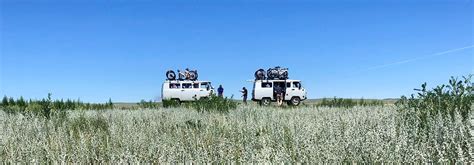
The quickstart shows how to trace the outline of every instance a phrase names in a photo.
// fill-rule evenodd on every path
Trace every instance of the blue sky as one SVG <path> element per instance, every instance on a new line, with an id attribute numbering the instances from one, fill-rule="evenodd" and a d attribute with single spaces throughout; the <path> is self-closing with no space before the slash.
<path id="1" fill-rule="evenodd" d="M 302 80 L 309 93 L 310 98 L 330 97 L 375 98 L 391 98 L 412 93 L 412 89 L 426 81 L 431 86 L 447 82 L 449 76 L 460 76 L 474 73 L 474 57 L 473 26 L 474 5 L 471 0 L 425 1 L 266 1 L 144 1 L 55 1 L 1 0 L 0 43 L 0 94 L 16 97 L 43 98 L 51 91 L 54 98 L 79 98 L 84 101 L 104 102 L 111 98 L 115 101 L 133 102 L 158 98 L 166 70 L 190 67 L 199 70 L 200 79 L 212 80 L 214 85 L 223 84 L 227 96 L 234 95 L 239 96 L 238 90 L 244 85 L 251 90 L 252 84 L 245 81 L 253 78 L 254 70 L 280 65 L 290 68 L 290 77 Z"/>

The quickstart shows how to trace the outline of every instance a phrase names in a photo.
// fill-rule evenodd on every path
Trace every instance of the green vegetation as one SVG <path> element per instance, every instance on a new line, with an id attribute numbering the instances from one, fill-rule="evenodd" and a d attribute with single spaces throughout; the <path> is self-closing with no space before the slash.
<path id="1" fill-rule="evenodd" d="M 362 98 L 358 100 L 351 99 L 337 98 L 335 97 L 332 99 L 323 98 L 320 103 L 317 103 L 316 106 L 325 107 L 340 107 L 349 108 L 357 106 L 384 106 L 384 102 L 380 100 L 367 100 Z"/>
<path id="2" fill-rule="evenodd" d="M 474 101 L 474 95 L 473 93 L 474 89 L 471 82 L 472 75 L 465 77 L 461 80 L 453 77 L 449 80 L 449 84 L 440 85 L 430 90 L 427 89 L 427 83 L 422 84 L 420 89 L 414 89 L 419 92 L 416 95 L 412 94 L 410 98 L 402 95 L 401 99 L 395 104 L 402 108 L 399 109 L 405 112 L 414 114 L 421 120 L 425 123 L 430 117 L 435 117 L 439 114 L 444 118 L 448 117 L 452 120 L 455 120 L 455 114 L 458 113 L 462 116 L 462 121 L 466 123 L 469 119 L 469 114 L 472 110 L 471 106 Z M 420 128 L 425 128 L 422 124 Z"/>
<path id="3" fill-rule="evenodd" d="M 138 103 L 136 104 L 141 108 L 146 109 L 150 109 L 157 108 L 161 107 L 161 104 L 158 103 L 151 100 L 148 101 L 142 100 Z M 163 102 L 163 105 L 167 104 Z"/>
<path id="4" fill-rule="evenodd" d="M 473 136 L 472 123 L 472 114 L 474 98 L 473 92 L 474 90 L 471 81 L 471 75 L 460 80 L 453 77 L 449 80 L 449 84 L 437 86 L 431 90 L 427 90 L 427 83 L 421 84 L 421 89 L 415 89 L 419 93 L 410 95 L 410 99 L 404 96 L 396 103 L 398 107 L 397 125 L 406 125 L 411 124 L 410 133 L 403 132 L 403 130 L 397 129 L 397 135 L 408 134 L 409 138 L 413 140 L 412 143 L 428 143 L 433 151 L 431 156 L 437 160 L 444 160 L 440 155 L 447 155 L 451 157 L 450 161 L 456 161 L 455 157 L 462 155 L 472 161 L 472 140 Z M 442 148 L 435 148 L 438 146 L 445 146 Z M 451 145 L 446 146 L 447 142 Z"/>
<path id="5" fill-rule="evenodd" d="M 199 112 L 213 112 L 228 113 L 229 111 L 237 108 L 237 103 L 230 98 L 231 99 L 215 96 L 217 95 L 212 95 L 208 98 L 201 99 L 191 103 L 191 107 L 195 109 Z"/>
<path id="6" fill-rule="evenodd" d="M 229 111 L 237 108 L 237 102 L 236 102 L 230 98 L 231 99 L 215 96 L 217 95 L 212 95 L 208 98 L 202 98 L 198 100 L 196 99 L 195 101 L 191 102 L 179 102 L 176 100 L 163 100 L 162 103 L 163 107 L 167 108 L 174 107 L 180 107 L 191 108 L 196 110 L 199 112 L 218 112 L 225 113 L 229 112 Z M 142 101 L 139 105 L 142 107 L 148 108 L 152 107 L 154 108 L 158 107 L 158 104 L 150 102 L 144 102 Z"/>
<path id="7" fill-rule="evenodd" d="M 52 115 L 63 113 L 67 110 L 96 110 L 113 109 L 114 105 L 110 98 L 107 103 L 103 104 L 84 103 L 79 100 L 73 100 L 67 99 L 65 102 L 63 99 L 59 100 L 52 100 L 49 93 L 47 98 L 39 100 L 31 100 L 31 99 L 27 101 L 21 97 L 15 100 L 14 98 L 10 97 L 4 96 L 0 105 L 0 108 L 7 113 L 12 114 L 21 113 L 25 115 L 39 115 L 48 118 Z"/>
<path id="8" fill-rule="evenodd" d="M 442 85 L 428 91 L 426 83 L 411 98 L 403 97 L 394 105 L 387 105 L 371 100 L 353 100 L 336 98 L 324 101 L 317 106 L 304 106 L 283 108 L 275 107 L 263 107 L 252 104 L 244 106 L 226 98 L 215 97 L 182 104 L 171 102 L 158 103 L 143 101 L 138 104 L 142 110 L 89 110 L 77 108 L 73 110 L 59 110 L 60 104 L 55 105 L 50 96 L 40 101 L 22 101 L 4 97 L 2 101 L 0 115 L 0 160 L 6 163 L 43 163 L 56 162 L 115 163 L 167 162 L 224 163 L 232 162 L 245 163 L 308 163 L 319 162 L 342 163 L 369 163 L 373 162 L 402 163 L 468 163 L 474 161 L 473 134 L 473 89 L 470 77 L 465 77 L 461 80 L 452 77 L 448 85 Z M 26 107 L 23 113 L 11 112 L 11 107 Z M 50 115 L 30 115 L 34 113 Z M 37 109 L 29 113 L 28 109 Z"/>

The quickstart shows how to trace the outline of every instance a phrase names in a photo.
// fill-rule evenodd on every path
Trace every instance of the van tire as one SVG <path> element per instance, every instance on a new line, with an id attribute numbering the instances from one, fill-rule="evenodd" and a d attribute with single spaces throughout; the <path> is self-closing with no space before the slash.
<path id="1" fill-rule="evenodd" d="M 271 99 L 269 98 L 262 98 L 259 103 L 260 103 L 261 106 L 269 106 L 271 103 Z"/>
<path id="2" fill-rule="evenodd" d="M 189 80 L 194 81 L 196 81 L 198 79 L 198 75 L 197 71 L 189 71 Z"/>
<path id="3" fill-rule="evenodd" d="M 255 74 L 255 79 L 258 80 L 264 80 L 265 78 L 265 70 L 264 69 L 260 69 L 256 71 Z"/>
<path id="4" fill-rule="evenodd" d="M 168 80 L 175 80 L 176 79 L 176 75 L 174 71 L 173 70 L 169 70 L 166 72 L 166 76 Z"/>
<path id="5" fill-rule="evenodd" d="M 174 98 L 176 99 L 170 99 L 179 105 L 181 105 L 182 101 L 181 103 L 180 99 Z"/>
<path id="6" fill-rule="evenodd" d="M 301 103 L 301 99 L 298 97 L 293 97 L 289 100 L 291 101 L 286 102 L 289 104 L 287 105 L 293 106 L 297 106 Z"/>

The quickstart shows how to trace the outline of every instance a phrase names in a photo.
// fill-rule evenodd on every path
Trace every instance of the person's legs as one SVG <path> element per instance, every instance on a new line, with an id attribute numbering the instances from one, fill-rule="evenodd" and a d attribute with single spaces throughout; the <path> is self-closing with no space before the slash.
<path id="1" fill-rule="evenodd" d="M 284 93 L 281 93 L 281 95 L 280 106 L 283 105 L 284 97 Z"/>
<path id="2" fill-rule="evenodd" d="M 247 97 L 245 96 L 244 95 L 243 100 L 244 104 L 247 105 Z"/>
<path id="3" fill-rule="evenodd" d="M 277 105 L 280 106 L 281 106 L 281 103 L 280 103 L 282 100 L 281 101 L 282 97 L 281 99 L 281 94 L 277 94 Z"/>

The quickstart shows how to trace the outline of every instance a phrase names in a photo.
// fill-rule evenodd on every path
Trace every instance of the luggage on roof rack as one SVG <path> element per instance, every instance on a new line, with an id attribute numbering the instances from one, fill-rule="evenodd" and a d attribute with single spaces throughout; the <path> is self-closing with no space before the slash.
<path id="1" fill-rule="evenodd" d="M 265 76 L 265 71 L 264 69 L 260 69 L 255 72 L 255 80 L 266 80 L 264 79 L 271 80 L 286 80 L 289 78 L 288 75 L 288 68 L 283 68 L 279 66 L 277 66 L 273 68 L 269 68 L 266 73 L 266 75 Z"/>
<path id="2" fill-rule="evenodd" d="M 178 74 L 178 80 L 187 80 L 196 81 L 198 79 L 198 75 L 197 70 L 189 70 L 187 67 L 183 72 L 179 70 L 177 70 Z M 166 76 L 167 80 L 176 80 L 176 74 L 173 70 L 169 70 L 166 72 Z"/>

